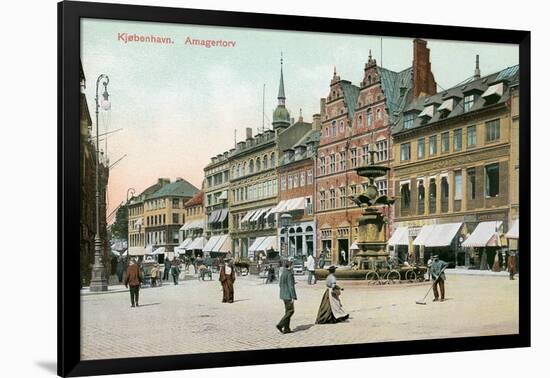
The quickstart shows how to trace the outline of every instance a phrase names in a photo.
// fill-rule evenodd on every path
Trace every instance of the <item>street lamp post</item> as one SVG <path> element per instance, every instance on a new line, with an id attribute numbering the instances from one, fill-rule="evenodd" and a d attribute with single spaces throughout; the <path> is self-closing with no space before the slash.
<path id="1" fill-rule="evenodd" d="M 92 267 L 92 278 L 90 284 L 90 291 L 108 291 L 108 282 L 102 259 L 102 241 L 100 235 L 100 202 L 99 179 L 99 166 L 100 162 L 99 141 L 99 110 L 100 106 L 106 111 L 110 109 L 109 95 L 107 91 L 107 86 L 109 82 L 108 76 L 102 73 L 98 78 L 96 84 L 96 95 L 95 99 L 96 105 L 96 164 L 95 168 L 96 180 L 95 186 L 96 191 L 95 195 L 96 203 L 96 227 L 95 244 L 94 263 Z M 103 99 L 100 105 L 99 101 L 99 84 L 102 83 L 104 87 L 104 91 L 102 95 Z"/>
<path id="2" fill-rule="evenodd" d="M 282 227 L 284 228 L 285 236 L 285 246 L 283 258 L 288 258 L 289 250 L 289 243 L 288 228 L 290 224 L 292 217 L 290 214 L 286 213 L 282 214 L 281 214 L 280 218 Z"/>

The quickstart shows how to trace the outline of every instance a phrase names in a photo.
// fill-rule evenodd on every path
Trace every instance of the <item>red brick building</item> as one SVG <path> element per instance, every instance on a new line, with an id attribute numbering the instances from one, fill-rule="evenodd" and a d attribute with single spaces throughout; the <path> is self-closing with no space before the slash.
<path id="1" fill-rule="evenodd" d="M 327 98 L 321 100 L 321 133 L 316 162 L 316 197 L 315 206 L 317 238 L 316 245 L 317 254 L 325 250 L 327 261 L 333 264 L 348 265 L 353 258 L 354 242 L 357 231 L 356 219 L 360 214 L 360 209 L 347 197 L 362 192 L 367 179 L 357 176 L 355 168 L 370 163 L 369 151 L 375 149 L 375 163 L 390 166 L 392 161 L 391 134 L 392 126 L 401 115 L 404 107 L 411 99 L 422 94 L 433 94 L 436 90 L 429 59 L 429 51 L 424 40 L 416 39 L 414 43 L 414 54 L 413 66 L 398 73 L 378 66 L 376 60 L 370 56 L 364 68 L 363 78 L 358 86 L 340 78 L 335 69 Z M 379 191 L 393 197 L 392 177 L 384 177 L 376 180 Z M 393 214 L 386 213 L 391 221 Z"/>

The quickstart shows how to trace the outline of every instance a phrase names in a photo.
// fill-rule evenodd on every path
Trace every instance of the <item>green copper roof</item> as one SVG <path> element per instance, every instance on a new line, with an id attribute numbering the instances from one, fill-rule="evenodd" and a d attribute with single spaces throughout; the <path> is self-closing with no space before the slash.
<path id="1" fill-rule="evenodd" d="M 353 119 L 354 114 L 360 90 L 359 88 L 351 84 L 350 82 L 342 80 L 340 84 L 343 90 L 344 100 L 348 110 L 349 119 Z"/>
<path id="2" fill-rule="evenodd" d="M 187 181 L 182 179 L 171 183 L 166 185 L 161 188 L 147 199 L 151 199 L 171 196 L 184 197 L 192 197 L 200 190 L 194 186 Z"/>
<path id="3" fill-rule="evenodd" d="M 412 88 L 412 66 L 400 72 L 396 72 L 380 67 L 378 67 L 381 80 L 382 89 L 386 98 L 386 102 L 390 119 L 395 120 L 402 111 L 407 103 L 408 94 Z"/>

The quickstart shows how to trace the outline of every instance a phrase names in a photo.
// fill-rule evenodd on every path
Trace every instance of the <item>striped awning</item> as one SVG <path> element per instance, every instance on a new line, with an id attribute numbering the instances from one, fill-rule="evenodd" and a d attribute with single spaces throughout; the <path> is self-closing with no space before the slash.
<path id="1" fill-rule="evenodd" d="M 482 222 L 477 225 L 475 229 L 472 233 L 462 244 L 463 247 L 478 247 L 495 246 L 499 244 L 498 231 L 502 225 L 502 221 L 488 221 L 486 222 Z"/>
<path id="2" fill-rule="evenodd" d="M 519 239 L 519 219 L 515 219 L 517 220 L 514 220 L 512 226 L 508 232 L 506 234 L 506 238 L 511 239 Z"/>
<path id="3" fill-rule="evenodd" d="M 399 227 L 394 230 L 394 231 L 392 235 L 388 241 L 388 245 L 409 245 L 408 227 Z"/>

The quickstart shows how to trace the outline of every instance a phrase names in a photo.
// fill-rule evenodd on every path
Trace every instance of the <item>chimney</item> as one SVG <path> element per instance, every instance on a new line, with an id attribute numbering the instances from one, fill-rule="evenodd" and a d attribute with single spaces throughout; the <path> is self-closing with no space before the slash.
<path id="1" fill-rule="evenodd" d="M 423 95 L 426 96 L 432 95 L 436 93 L 436 84 L 432 71 L 431 73 L 430 51 L 427 47 L 427 42 L 424 40 L 416 38 L 413 42 L 413 93 L 415 98 Z"/>
<path id="2" fill-rule="evenodd" d="M 312 127 L 313 130 L 320 130 L 321 126 L 321 118 L 320 114 L 315 114 L 311 117 L 313 118 Z"/>
<path id="3" fill-rule="evenodd" d="M 247 139 L 251 139 L 253 138 L 252 133 L 252 128 L 248 127 L 246 129 L 246 139 L 249 140 Z"/>
<path id="4" fill-rule="evenodd" d="M 158 178 L 158 179 L 157 183 L 160 184 L 161 187 L 165 185 L 170 183 L 170 179 L 168 178 Z"/>
<path id="5" fill-rule="evenodd" d="M 474 77 L 475 79 L 479 79 L 481 77 L 480 73 L 479 64 L 479 55 L 476 54 L 476 67 L 474 73 Z"/>

